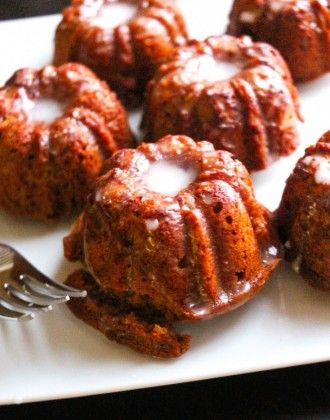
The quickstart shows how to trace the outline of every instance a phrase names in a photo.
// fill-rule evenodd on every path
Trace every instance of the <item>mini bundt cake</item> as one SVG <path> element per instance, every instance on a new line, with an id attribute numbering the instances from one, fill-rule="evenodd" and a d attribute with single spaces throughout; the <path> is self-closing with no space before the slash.
<path id="1" fill-rule="evenodd" d="M 89 273 L 82 271 L 73 273 L 67 280 L 68 285 L 86 288 L 89 292 L 88 299 L 72 301 L 69 306 L 76 315 L 111 338 L 142 352 L 161 357 L 177 357 L 189 348 L 190 336 L 176 334 L 172 325 L 174 321 L 206 319 L 235 308 L 254 296 L 264 284 L 279 261 L 278 243 L 273 230 L 269 212 L 255 200 L 250 177 L 243 165 L 226 151 L 215 151 L 211 143 L 196 142 L 188 137 L 167 135 L 156 143 L 142 144 L 138 148 L 119 151 L 108 160 L 84 211 L 69 235 L 64 240 L 65 256 L 70 260 L 82 260 Z"/>
<path id="2" fill-rule="evenodd" d="M 285 244 L 286 258 L 292 262 L 292 267 L 314 286 L 326 290 L 330 290 L 330 130 L 314 145 L 307 148 L 305 156 L 299 160 L 293 172 L 287 182 L 277 216 L 281 239 Z"/>
<path id="3" fill-rule="evenodd" d="M 228 30 L 229 34 L 237 36 L 245 34 L 250 35 L 256 41 L 268 42 L 279 50 L 287 61 L 293 77 L 297 81 L 307 81 L 315 78 L 330 70 L 330 2 L 326 0 L 235 0 L 232 8 Z"/>
<path id="4" fill-rule="evenodd" d="M 297 93 L 286 65 L 278 52 L 267 44 L 253 43 L 248 37 L 236 38 L 229 36 L 209 37 L 205 42 L 192 41 L 189 46 L 178 49 L 176 56 L 169 62 L 161 66 L 148 86 L 142 126 L 145 131 L 145 137 L 154 140 L 166 134 L 184 134 L 196 139 L 205 139 L 213 144 L 216 149 L 223 149 L 232 152 L 235 157 L 242 161 L 249 170 L 259 170 L 265 168 L 274 160 L 293 152 L 297 146 L 296 116 L 300 114 Z"/>
<path id="5" fill-rule="evenodd" d="M 172 54 L 175 47 L 186 42 L 187 37 L 186 26 L 180 11 L 173 0 L 72 0 L 72 5 L 64 9 L 63 18 L 56 31 L 54 63 L 58 65 L 68 61 L 77 61 L 87 65 L 95 71 L 98 76 L 107 81 L 125 102 L 130 105 L 136 105 L 141 98 L 146 83 L 152 76 L 156 67 L 161 62 Z"/>
<path id="6" fill-rule="evenodd" d="M 53 220 L 70 213 L 75 209 L 81 208 L 98 175 L 103 161 L 111 156 L 119 148 L 132 146 L 132 137 L 128 125 L 126 113 L 114 93 L 88 69 L 84 65 L 68 63 L 59 67 L 47 66 L 40 70 L 26 69 L 18 70 L 0 90 L 0 207 L 13 214 L 41 220 Z"/>

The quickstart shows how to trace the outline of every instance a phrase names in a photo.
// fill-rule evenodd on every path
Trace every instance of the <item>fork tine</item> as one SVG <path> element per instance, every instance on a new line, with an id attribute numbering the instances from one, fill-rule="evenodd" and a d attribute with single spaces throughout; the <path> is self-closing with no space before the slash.
<path id="1" fill-rule="evenodd" d="M 28 291 L 23 292 L 18 289 L 12 285 L 8 283 L 4 283 L 4 287 L 8 294 L 13 296 L 20 301 L 26 302 L 27 304 L 31 303 L 39 305 L 46 306 L 51 305 L 55 303 L 61 303 L 65 302 L 69 300 L 70 299 L 65 297 L 59 299 L 55 298 L 51 298 L 47 296 L 43 295 L 37 295 L 35 294 L 33 295 L 27 292 Z"/>
<path id="2" fill-rule="evenodd" d="M 16 311 L 28 313 L 31 312 L 35 312 L 42 311 L 47 312 L 53 309 L 51 305 L 45 306 L 33 304 L 30 304 L 26 303 L 22 304 L 22 301 L 17 300 L 16 298 L 10 295 L 9 294 L 9 298 L 0 297 L 0 305 L 5 308 L 11 311 Z"/>
<path id="3" fill-rule="evenodd" d="M 35 317 L 33 313 L 27 313 L 20 315 L 15 315 L 17 314 L 13 312 L 9 315 L 4 315 L 0 313 L 0 319 L 8 321 L 28 321 L 34 319 L 34 317 Z"/>
<path id="4" fill-rule="evenodd" d="M 86 290 L 80 290 L 66 285 L 49 278 L 43 274 L 38 270 L 18 252 L 9 246 L 5 244 L 0 243 L 0 272 L 3 271 L 2 266 L 5 267 L 6 270 L 12 267 L 17 265 L 21 269 L 21 273 L 33 274 L 36 278 L 40 278 L 40 282 L 41 281 L 50 287 L 56 289 L 54 295 L 57 294 L 60 296 L 80 297 L 80 298 L 88 296 Z"/>
<path id="5" fill-rule="evenodd" d="M 53 279 L 47 278 L 46 280 L 45 278 L 45 283 L 54 288 L 57 289 L 57 292 L 61 292 L 59 291 L 65 292 L 65 295 L 72 297 L 82 298 L 87 296 L 87 292 L 85 290 L 81 290 L 73 288 L 62 283 L 57 282 Z"/>
<path id="6" fill-rule="evenodd" d="M 8 272 L 6 275 L 10 280 L 2 286 L 7 293 L 7 297 L 0 295 L 0 319 L 7 320 L 23 321 L 33 319 L 36 312 L 41 311 L 48 311 L 52 309 L 52 304 L 63 303 L 68 301 L 72 297 L 85 297 L 88 293 L 84 290 L 80 290 L 55 281 L 49 278 L 39 271 L 33 265 L 14 249 L 7 245 L 0 243 L 0 273 Z M 17 281 L 22 286 L 17 288 L 14 284 L 18 286 Z"/>
<path id="7" fill-rule="evenodd" d="M 5 309 L 5 311 L 4 312 L 0 312 L 0 319 L 12 321 L 27 321 L 31 320 L 36 316 L 32 313 L 29 313 L 17 311 L 8 310 L 8 309 L 3 307 L 0 301 L 0 307 L 4 308 Z"/>
<path id="8" fill-rule="evenodd" d="M 65 302 L 69 300 L 69 297 L 66 292 L 59 290 L 42 283 L 38 282 L 35 278 L 31 276 L 26 274 L 19 275 L 19 281 L 32 292 L 36 293 L 39 295 L 57 299 L 58 302 Z"/>

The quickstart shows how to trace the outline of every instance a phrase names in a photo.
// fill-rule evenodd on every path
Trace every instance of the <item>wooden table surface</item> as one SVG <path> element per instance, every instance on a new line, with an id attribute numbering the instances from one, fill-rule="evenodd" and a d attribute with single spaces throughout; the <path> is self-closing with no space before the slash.
<path id="1" fill-rule="evenodd" d="M 98 418 L 107 419 L 160 419 L 164 418 L 183 419 L 193 418 L 214 419 L 317 419 L 330 419 L 330 362 L 318 364 L 237 376 L 177 385 L 155 388 L 97 396 L 12 406 L 0 406 L 0 420 L 13 418 L 18 420 L 27 418 L 34 419 Z M 69 0 L 0 0 L 0 20 L 57 13 Z"/>

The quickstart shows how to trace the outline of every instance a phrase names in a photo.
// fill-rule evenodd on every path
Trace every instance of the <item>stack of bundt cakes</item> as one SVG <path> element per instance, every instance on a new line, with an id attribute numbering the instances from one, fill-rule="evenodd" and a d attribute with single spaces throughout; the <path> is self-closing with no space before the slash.
<path id="1" fill-rule="evenodd" d="M 125 102 L 131 105 L 136 104 L 141 98 L 146 83 L 152 75 L 157 65 L 169 57 L 173 53 L 175 46 L 184 44 L 187 39 L 187 34 L 184 20 L 174 0 L 100 0 L 96 1 L 84 0 L 72 0 L 72 5 L 63 10 L 63 18 L 56 31 L 54 63 L 58 65 L 70 61 L 78 61 L 91 67 L 102 79 L 107 80 Z"/>
<path id="2" fill-rule="evenodd" d="M 72 274 L 66 282 L 75 287 L 86 287 L 90 292 L 88 299 L 70 302 L 70 307 L 76 315 L 117 341 L 154 356 L 167 357 L 177 356 L 188 348 L 188 338 L 176 335 L 172 327 L 173 321 L 205 319 L 237 307 L 255 295 L 264 284 L 279 261 L 279 249 L 270 214 L 255 198 L 250 177 L 242 164 L 225 151 L 216 151 L 209 142 L 196 142 L 186 136 L 169 136 L 153 144 L 143 144 L 136 149 L 126 149 L 119 151 L 105 164 L 103 176 L 99 179 L 84 211 L 71 233 L 65 240 L 65 255 L 71 260 L 81 259 L 90 274 L 80 271 Z M 176 189 L 166 183 L 166 176 L 178 179 Z M 127 333 L 122 328 L 123 324 L 127 326 Z M 177 336 L 176 346 L 172 343 Z"/>
<path id="3" fill-rule="evenodd" d="M 246 34 L 251 36 L 256 41 L 268 42 L 279 50 L 289 65 L 293 78 L 297 81 L 308 81 L 330 71 L 330 2 L 326 0 L 235 0 L 231 12 L 228 33 L 232 35 L 239 36 Z"/>
<path id="4" fill-rule="evenodd" d="M 13 214 L 43 220 L 53 220 L 69 214 L 74 210 L 82 207 L 99 173 L 103 161 L 120 147 L 128 147 L 132 145 L 132 136 L 128 126 L 126 113 L 115 94 L 88 69 L 81 64 L 65 64 L 59 67 L 47 66 L 40 70 L 24 69 L 17 71 L 0 91 L 0 206 Z"/>
<path id="5" fill-rule="evenodd" d="M 281 245 L 277 238 L 278 231 L 287 257 L 298 271 L 315 286 L 330 290 L 330 131 L 316 145 L 309 147 L 288 180 L 276 217 L 256 200 L 249 172 L 266 168 L 275 160 L 292 153 L 298 145 L 297 120 L 301 119 L 298 94 L 287 65 L 277 48 L 287 61 L 295 80 L 310 80 L 330 69 L 330 4 L 324 0 L 235 0 L 233 6 L 227 35 L 212 36 L 202 41 L 189 39 L 182 13 L 174 0 L 72 0 L 56 30 L 54 63 L 39 70 L 21 69 L 0 90 L 0 207 L 15 215 L 46 221 L 54 220 L 78 210 L 82 212 L 63 243 L 66 259 L 83 262 L 84 268 L 70 274 L 66 284 L 89 291 L 86 299 L 69 301 L 69 307 L 76 316 L 114 340 L 143 353 L 164 358 L 177 357 L 189 349 L 191 337 L 175 331 L 175 322 L 207 319 L 238 307 L 253 297 L 265 284 L 281 258 Z M 147 140 L 136 148 L 124 108 L 116 95 L 129 107 L 143 103 L 142 129 Z"/>
<path id="6" fill-rule="evenodd" d="M 299 114 L 299 103 L 296 89 L 292 83 L 290 74 L 284 61 L 276 50 L 267 44 L 254 43 L 247 37 L 237 38 L 229 36 L 212 37 L 200 42 L 192 41 L 189 45 L 177 49 L 176 55 L 159 69 L 154 78 L 148 85 L 144 110 L 143 125 L 146 138 L 154 141 L 166 134 L 184 134 L 196 139 L 204 139 L 213 143 L 216 149 L 228 150 L 246 165 L 249 170 L 258 170 L 266 168 L 271 162 L 294 151 L 297 146 L 296 118 Z"/>
<path id="7" fill-rule="evenodd" d="M 298 272 L 314 286 L 326 290 L 330 290 L 330 130 L 314 145 L 307 148 L 305 156 L 300 159 L 288 180 L 285 189 L 277 216 L 281 239 L 285 243 L 286 257 L 292 264 L 293 268 Z"/>

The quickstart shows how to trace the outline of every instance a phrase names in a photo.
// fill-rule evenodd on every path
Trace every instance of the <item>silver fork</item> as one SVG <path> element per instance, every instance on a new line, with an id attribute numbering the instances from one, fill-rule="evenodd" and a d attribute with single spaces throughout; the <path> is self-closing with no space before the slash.
<path id="1" fill-rule="evenodd" d="M 50 311 L 53 304 L 63 303 L 68 301 L 71 297 L 80 298 L 87 296 L 87 291 L 76 289 L 55 281 L 49 278 L 40 272 L 19 253 L 11 247 L 5 244 L 0 244 L 0 319 L 21 321 L 33 319 L 37 311 Z"/>

